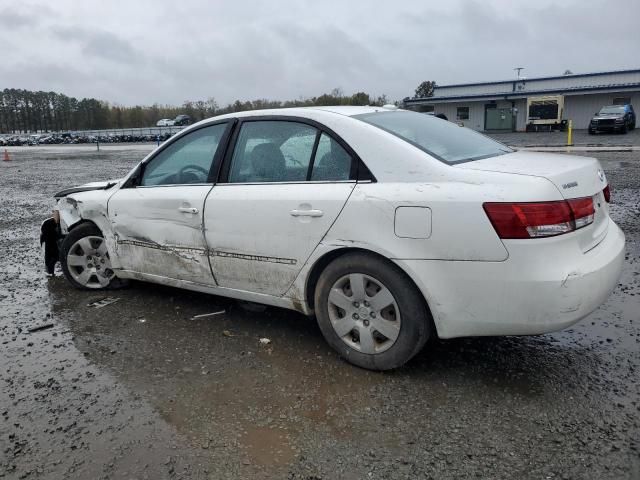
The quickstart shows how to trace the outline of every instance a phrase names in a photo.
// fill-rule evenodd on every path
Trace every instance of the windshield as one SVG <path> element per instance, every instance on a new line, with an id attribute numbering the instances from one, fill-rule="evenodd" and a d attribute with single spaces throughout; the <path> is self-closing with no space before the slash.
<path id="1" fill-rule="evenodd" d="M 406 111 L 396 111 L 392 112 L 380 112 L 356 115 L 354 117 L 395 135 L 447 164 L 453 164 L 502 155 L 514 151 L 508 147 L 474 131 L 445 120 L 421 113 Z"/>
<path id="2" fill-rule="evenodd" d="M 608 106 L 610 107 L 605 107 L 601 108 L 599 114 L 620 114 L 620 115 L 624 114 L 624 107 L 620 106 Z"/>

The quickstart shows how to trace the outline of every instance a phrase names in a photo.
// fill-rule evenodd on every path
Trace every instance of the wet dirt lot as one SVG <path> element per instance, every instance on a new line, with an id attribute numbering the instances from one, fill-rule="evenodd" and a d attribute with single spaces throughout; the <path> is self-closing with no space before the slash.
<path id="1" fill-rule="evenodd" d="M 231 300 L 140 283 L 105 294 L 74 291 L 60 275 L 46 278 L 37 241 L 40 224 L 53 206 L 52 193 L 71 185 L 121 176 L 145 154 L 144 149 L 95 151 L 67 149 L 22 149 L 0 166 L 0 478 L 150 478 L 413 479 L 417 478 L 640 479 L 640 152 L 599 153 L 613 189 L 612 215 L 627 234 L 627 260 L 620 284 L 606 304 L 570 330 L 538 337 L 482 338 L 435 342 L 403 369 L 385 374 L 360 370 L 345 363 L 328 348 L 313 320 L 279 309 L 248 313 Z M 108 296 L 118 300 L 101 308 L 89 305 Z M 226 314 L 193 319 L 195 315 L 223 310 Z M 29 333 L 28 328 L 51 323 L 51 328 Z M 267 346 L 259 342 L 263 336 L 272 340 Z"/>

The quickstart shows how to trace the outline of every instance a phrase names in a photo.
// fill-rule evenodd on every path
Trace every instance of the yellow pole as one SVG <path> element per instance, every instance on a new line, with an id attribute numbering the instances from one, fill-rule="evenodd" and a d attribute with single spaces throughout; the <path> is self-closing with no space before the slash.
<path id="1" fill-rule="evenodd" d="M 568 146 L 572 146 L 573 145 L 572 138 L 572 119 L 568 120 L 568 128 L 567 132 L 568 132 L 567 140 L 567 144 Z"/>

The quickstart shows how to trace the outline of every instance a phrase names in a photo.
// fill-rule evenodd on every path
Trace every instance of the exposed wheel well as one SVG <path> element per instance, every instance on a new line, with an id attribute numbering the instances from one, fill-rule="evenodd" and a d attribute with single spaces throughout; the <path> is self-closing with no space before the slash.
<path id="1" fill-rule="evenodd" d="M 91 224 L 101 231 L 101 230 L 96 223 L 90 220 L 81 219 L 81 220 L 72 225 L 67 228 L 69 232 L 78 227 L 82 225 L 89 224 Z"/>
<path id="2" fill-rule="evenodd" d="M 427 301 L 421 291 L 410 276 L 404 270 L 384 256 L 370 250 L 359 248 L 341 248 L 329 252 L 316 261 L 308 277 L 305 294 L 307 302 L 310 308 L 314 308 L 314 299 L 316 286 L 319 278 L 322 272 L 331 262 L 340 257 L 350 253 L 365 253 L 376 257 L 391 265 L 403 274 L 407 279 L 418 291 L 427 309 L 432 317 L 432 313 Z M 434 331 L 437 331 L 434 324 Z"/>

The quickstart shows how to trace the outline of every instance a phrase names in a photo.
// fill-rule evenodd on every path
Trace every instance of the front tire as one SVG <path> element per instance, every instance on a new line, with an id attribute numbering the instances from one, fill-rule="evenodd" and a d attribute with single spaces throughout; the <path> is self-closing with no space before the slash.
<path id="1" fill-rule="evenodd" d="M 402 366 L 421 350 L 434 331 L 432 318 L 421 293 L 399 267 L 372 254 L 360 253 L 351 253 L 334 260 L 321 274 L 316 287 L 314 302 L 318 324 L 327 342 L 347 361 L 360 367 L 373 370 L 389 370 Z"/>
<path id="2" fill-rule="evenodd" d="M 110 259 L 102 233 L 94 224 L 86 223 L 71 230 L 62 243 L 60 259 L 63 272 L 68 281 L 76 288 L 84 290 L 95 290 L 106 289 L 115 285 L 117 278 L 111 266 Z"/>

